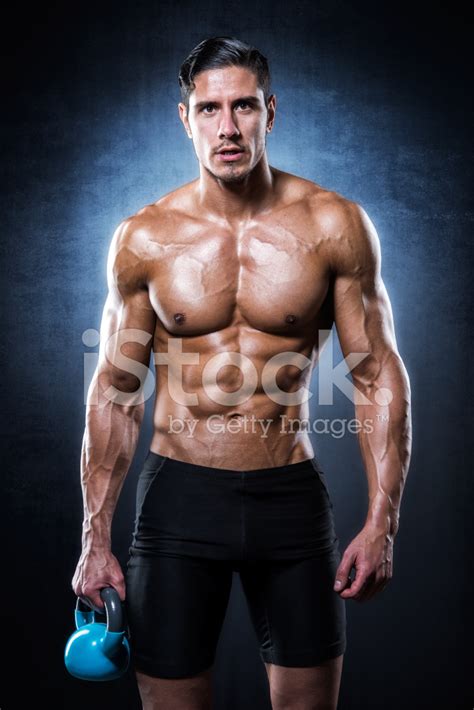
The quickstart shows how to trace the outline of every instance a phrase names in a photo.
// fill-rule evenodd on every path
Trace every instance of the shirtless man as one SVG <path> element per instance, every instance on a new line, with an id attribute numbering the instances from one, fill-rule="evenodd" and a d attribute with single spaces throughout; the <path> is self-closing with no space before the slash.
<path id="1" fill-rule="evenodd" d="M 268 166 L 265 139 L 274 126 L 276 99 L 269 92 L 268 64 L 262 54 L 233 38 L 213 38 L 199 44 L 181 66 L 179 115 L 199 160 L 200 176 L 122 222 L 112 239 L 107 268 L 109 292 L 102 318 L 99 363 L 89 391 L 81 464 L 84 510 L 82 552 L 72 583 L 74 592 L 101 610 L 100 588 L 115 586 L 126 606 L 134 668 L 144 710 L 196 710 L 210 707 L 212 662 L 229 595 L 233 570 L 239 573 L 265 666 L 274 710 L 336 709 L 345 647 L 345 600 L 366 601 L 382 590 L 392 576 L 393 546 L 411 451 L 410 385 L 397 348 L 390 303 L 381 277 L 379 240 L 370 219 L 359 205 L 310 181 Z M 328 489 L 305 427 L 282 427 L 282 421 L 308 419 L 307 387 L 321 347 L 318 332 L 330 330 L 334 322 L 344 355 L 367 353 L 352 370 L 356 420 L 373 424 L 357 432 L 368 483 L 368 512 L 364 525 L 341 556 Z M 137 486 L 137 513 L 126 577 L 111 550 L 111 523 L 119 494 L 135 452 L 144 410 L 143 379 L 152 354 L 156 365 L 156 397 L 153 414 L 154 434 Z M 267 424 L 251 427 L 251 416 Z"/>

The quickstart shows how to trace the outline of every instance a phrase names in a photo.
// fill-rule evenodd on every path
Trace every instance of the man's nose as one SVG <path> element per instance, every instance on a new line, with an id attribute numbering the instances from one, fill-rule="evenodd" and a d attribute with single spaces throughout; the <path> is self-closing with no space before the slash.
<path id="1" fill-rule="evenodd" d="M 222 138 L 226 137 L 228 138 L 237 135 L 240 133 L 231 111 L 222 113 L 222 118 L 219 127 L 219 137 Z"/>

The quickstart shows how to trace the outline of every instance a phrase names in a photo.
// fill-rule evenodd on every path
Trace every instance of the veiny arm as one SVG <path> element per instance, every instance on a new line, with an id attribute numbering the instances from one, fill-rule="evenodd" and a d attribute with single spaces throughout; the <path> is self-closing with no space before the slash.
<path id="1" fill-rule="evenodd" d="M 138 241 L 129 220 L 121 224 L 114 234 L 109 251 L 107 266 L 108 293 L 101 320 L 99 361 L 88 392 L 81 460 L 81 479 L 84 507 L 82 542 L 82 553 L 72 583 L 73 589 L 78 596 L 86 597 L 100 609 L 104 609 L 99 593 L 101 587 L 110 585 L 116 588 L 122 600 L 126 597 L 122 571 L 118 562 L 111 552 L 111 524 L 117 501 L 136 448 L 145 406 L 142 388 L 150 358 L 156 315 L 150 303 L 139 257 Z"/>
<path id="2" fill-rule="evenodd" d="M 335 587 L 344 598 L 368 599 L 387 583 L 392 575 L 393 540 L 398 530 L 401 500 L 408 471 L 411 453 L 411 436 L 410 385 L 408 375 L 397 348 L 391 305 L 381 277 L 381 260 L 379 239 L 372 223 L 362 208 L 354 203 L 346 202 L 334 219 L 336 238 L 332 266 L 335 275 L 334 288 L 334 314 L 336 327 L 344 358 L 351 353 L 367 353 L 366 357 L 352 370 L 356 418 L 362 426 L 358 435 L 362 457 L 368 481 L 368 512 L 364 529 L 346 551 L 335 579 L 342 581 L 340 587 Z M 356 565 L 356 577 L 350 589 L 345 589 L 352 565 Z"/>

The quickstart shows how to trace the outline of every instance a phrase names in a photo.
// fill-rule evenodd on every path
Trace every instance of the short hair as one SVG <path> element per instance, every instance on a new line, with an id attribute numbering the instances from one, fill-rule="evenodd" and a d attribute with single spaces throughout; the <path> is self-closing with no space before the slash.
<path id="1" fill-rule="evenodd" d="M 267 107 L 270 94 L 270 73 L 267 59 L 254 47 L 233 37 L 225 36 L 207 38 L 200 42 L 190 53 L 181 66 L 178 77 L 182 101 L 189 110 L 189 96 L 195 88 L 194 77 L 202 71 L 229 66 L 241 66 L 247 68 L 255 74 L 257 78 L 258 86 L 263 90 L 265 103 Z"/>

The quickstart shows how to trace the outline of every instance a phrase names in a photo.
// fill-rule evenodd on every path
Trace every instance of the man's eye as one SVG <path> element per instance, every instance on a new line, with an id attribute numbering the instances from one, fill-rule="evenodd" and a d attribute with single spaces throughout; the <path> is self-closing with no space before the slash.
<path id="1" fill-rule="evenodd" d="M 208 113 L 212 112 L 215 108 L 216 107 L 212 104 L 208 104 L 201 109 L 202 112 Z M 245 108 L 249 107 L 251 105 L 246 101 L 241 101 L 235 106 L 239 107 L 243 106 Z"/>

